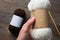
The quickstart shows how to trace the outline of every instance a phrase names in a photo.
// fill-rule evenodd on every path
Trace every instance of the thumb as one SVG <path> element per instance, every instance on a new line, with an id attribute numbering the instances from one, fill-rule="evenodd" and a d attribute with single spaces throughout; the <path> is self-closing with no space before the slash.
<path id="1" fill-rule="evenodd" d="M 35 21 L 35 17 L 33 17 L 29 19 L 23 26 L 21 30 L 22 32 L 22 30 L 25 31 L 29 31 L 31 27 L 31 26 Z"/>
<path id="2" fill-rule="evenodd" d="M 33 17 L 29 19 L 23 26 L 21 30 L 17 39 L 18 40 L 27 39 L 25 38 L 29 38 L 32 39 L 28 36 L 26 35 L 29 35 L 29 32 L 31 28 L 31 25 L 34 23 L 35 19 L 34 17 Z"/>

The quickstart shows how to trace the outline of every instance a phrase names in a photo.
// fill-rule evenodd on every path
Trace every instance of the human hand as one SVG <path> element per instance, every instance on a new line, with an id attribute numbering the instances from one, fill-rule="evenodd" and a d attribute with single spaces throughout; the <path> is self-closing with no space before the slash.
<path id="1" fill-rule="evenodd" d="M 35 18 L 33 17 L 29 19 L 23 26 L 18 36 L 17 40 L 33 40 L 30 34 L 30 32 L 32 28 L 31 24 L 32 26 L 33 22 L 34 24 Z"/>

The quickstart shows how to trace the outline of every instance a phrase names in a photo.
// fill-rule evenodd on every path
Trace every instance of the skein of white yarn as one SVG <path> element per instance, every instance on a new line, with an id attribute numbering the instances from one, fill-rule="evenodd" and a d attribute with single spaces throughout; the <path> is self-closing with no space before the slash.
<path id="1" fill-rule="evenodd" d="M 31 34 L 32 38 L 35 40 L 51 40 L 52 36 L 52 32 L 51 28 L 39 28 L 37 29 L 32 29 Z M 31 11 L 41 9 L 49 9 L 51 6 L 51 4 L 49 0 L 32 0 L 28 3 L 28 7 L 29 11 Z"/>

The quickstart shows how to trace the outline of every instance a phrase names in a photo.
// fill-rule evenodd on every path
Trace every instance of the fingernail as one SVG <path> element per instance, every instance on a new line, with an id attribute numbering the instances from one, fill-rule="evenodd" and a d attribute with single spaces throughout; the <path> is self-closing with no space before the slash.
<path id="1" fill-rule="evenodd" d="M 35 19 L 35 17 L 30 18 L 33 19 Z"/>
<path id="2" fill-rule="evenodd" d="M 37 18 L 33 17 L 32 16 L 31 20 L 35 20 Z"/>

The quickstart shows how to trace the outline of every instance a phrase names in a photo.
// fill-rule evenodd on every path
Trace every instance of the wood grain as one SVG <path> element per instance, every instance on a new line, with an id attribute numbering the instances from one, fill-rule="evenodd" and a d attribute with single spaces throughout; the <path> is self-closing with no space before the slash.
<path id="1" fill-rule="evenodd" d="M 25 10 L 26 12 L 27 18 L 31 17 L 29 16 L 29 12 L 27 8 L 27 3 L 28 5 L 29 0 L 0 0 L 0 40 L 15 40 L 15 39 L 9 31 L 8 28 L 8 26 L 10 22 L 12 16 L 15 9 L 20 8 Z M 52 5 L 52 8 L 51 13 L 53 16 L 56 22 L 56 23 L 60 25 L 60 0 L 50 0 Z M 52 25 L 50 25 L 54 33 L 55 30 L 53 26 L 53 24 L 50 18 L 49 17 L 50 24 Z M 60 40 L 60 37 L 54 35 L 53 39 L 51 40 Z M 56 33 L 56 32 L 55 31 L 55 33 Z"/>

